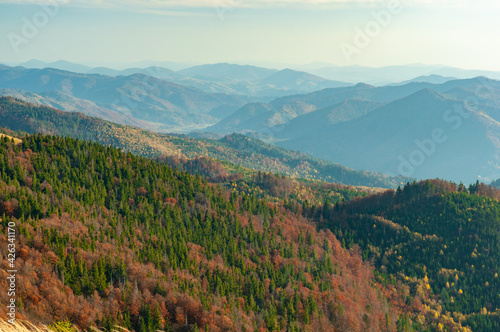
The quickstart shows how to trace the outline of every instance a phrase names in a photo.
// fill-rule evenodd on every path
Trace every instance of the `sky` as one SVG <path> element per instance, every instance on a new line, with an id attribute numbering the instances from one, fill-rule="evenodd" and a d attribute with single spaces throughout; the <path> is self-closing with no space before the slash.
<path id="1" fill-rule="evenodd" d="M 0 0 L 0 63 L 13 64 L 35 59 L 50 62 L 62 59 L 68 61 L 92 65 L 122 66 L 144 60 L 169 61 L 193 64 L 225 62 L 254 64 L 268 66 L 317 63 L 341 66 L 356 65 L 376 67 L 417 63 L 446 65 L 469 69 L 500 70 L 500 46 L 497 35 L 500 30 L 500 5 L 497 0 L 361 0 L 357 1 L 337 0 L 117 0 Z"/>

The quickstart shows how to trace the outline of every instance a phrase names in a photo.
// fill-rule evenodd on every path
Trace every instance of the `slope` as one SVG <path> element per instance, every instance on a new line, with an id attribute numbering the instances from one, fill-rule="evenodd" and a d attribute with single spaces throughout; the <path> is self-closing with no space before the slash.
<path id="1" fill-rule="evenodd" d="M 166 165 L 94 143 L 41 135 L 25 137 L 21 146 L 14 147 L 8 139 L 0 140 L 0 209 L 2 231 L 6 234 L 8 227 L 17 231 L 14 241 L 20 257 L 13 263 L 17 271 L 18 318 L 26 318 L 33 322 L 69 321 L 84 329 L 94 326 L 108 330 L 117 324 L 136 331 L 191 331 L 200 329 L 210 331 L 244 330 L 249 331 L 299 330 L 330 331 L 396 331 L 399 326 L 407 324 L 408 316 L 421 313 L 406 306 L 400 292 L 402 288 L 375 282 L 371 266 L 362 260 L 357 251 L 344 249 L 330 231 L 316 231 L 315 225 L 293 210 L 255 197 L 221 189 L 196 176 L 174 170 Z M 9 265 L 6 254 L 1 256 L 0 273 L 4 276 Z M 427 323 L 424 318 L 419 327 L 436 326 L 440 321 L 435 319 Z M 1 278 L 0 287 L 7 287 L 7 278 Z M 0 238 L 2 247 L 8 244 L 6 236 Z M 0 317 L 5 317 L 6 306 L 0 308 Z"/>
<path id="2" fill-rule="evenodd" d="M 379 174 L 367 172 L 354 171 L 340 165 L 316 159 L 304 154 L 296 153 L 272 146 L 259 141 L 239 135 L 228 136 L 220 140 L 200 139 L 195 139 L 184 136 L 163 135 L 131 127 L 116 124 L 95 118 L 91 118 L 79 113 L 73 113 L 63 112 L 47 107 L 29 104 L 13 98 L 3 97 L 0 101 L 0 122 L 3 126 L 15 131 L 19 130 L 30 133 L 42 132 L 48 134 L 54 134 L 90 140 L 117 147 L 136 154 L 150 157 L 173 156 L 193 158 L 201 156 L 205 156 L 215 159 L 228 162 L 227 167 L 234 171 L 245 172 L 237 167 L 233 163 L 247 168 L 298 177 L 354 185 L 378 187 L 394 187 L 403 182 L 403 178 L 392 178 Z"/>
<path id="3" fill-rule="evenodd" d="M 477 332 L 491 332 L 500 330 L 500 318 L 498 311 L 500 300 L 496 290 L 500 285 L 498 276 L 500 256 L 499 239 L 500 190 L 478 183 L 467 187 L 440 180 L 430 180 L 409 185 L 401 189 L 330 207 L 321 213 L 328 221 L 323 225 L 333 231 L 342 243 L 349 248 L 355 243 L 360 245 L 365 259 L 372 260 L 383 278 L 408 284 L 407 302 L 416 307 L 426 306 L 428 316 L 442 317 L 448 322 L 443 325 L 450 329 L 453 321 L 467 325 Z"/>
<path id="4" fill-rule="evenodd" d="M 265 103 L 247 104 L 230 116 L 222 120 L 213 126 L 206 128 L 206 131 L 224 134 L 235 132 L 263 132 L 264 136 L 269 131 L 276 131 L 271 128 L 277 125 L 285 125 L 291 120 L 301 115 L 316 111 L 320 109 L 328 107 L 353 99 L 383 103 L 390 102 L 407 96 L 426 87 L 432 87 L 433 85 L 429 83 L 412 83 L 401 86 L 394 86 L 376 87 L 361 83 L 351 87 L 345 87 L 325 89 L 307 94 L 302 94 L 278 98 L 269 103 Z M 252 113 L 253 109 L 261 110 L 260 112 Z"/>
<path id="5" fill-rule="evenodd" d="M 39 93 L 55 90 L 64 94 L 93 102 L 100 106 L 136 119 L 149 122 L 158 126 L 158 131 L 168 131 L 177 129 L 198 128 L 214 123 L 217 119 L 208 113 L 219 109 L 237 109 L 250 100 L 246 97 L 221 94 L 211 94 L 192 88 L 172 83 L 146 75 L 138 74 L 127 76 L 110 77 L 95 74 L 91 75 L 79 74 L 53 69 L 26 69 L 17 67 L 0 70 L 0 88 L 16 89 Z"/>
<path id="6" fill-rule="evenodd" d="M 463 102 L 446 98 L 431 90 L 424 89 L 408 97 L 391 103 L 355 120 L 324 127 L 324 129 L 276 143 L 281 146 L 308 152 L 317 157 L 341 163 L 357 169 L 364 169 L 391 174 L 398 174 L 420 178 L 430 178 L 437 177 L 467 183 L 473 182 L 478 179 L 491 180 L 498 178 L 500 170 L 498 166 L 499 158 L 498 152 L 500 133 L 500 123 L 482 112 L 464 108 Z M 327 144 L 317 144 L 323 141 Z"/>
<path id="7" fill-rule="evenodd" d="M 8 89 L 0 89 L 0 96 L 13 97 L 29 103 L 43 105 L 68 112 L 81 112 L 92 117 L 98 117 L 105 120 L 125 125 L 134 126 L 153 131 L 157 131 L 161 124 L 138 120 L 138 119 L 131 117 L 97 104 L 91 101 L 76 98 L 58 91 L 52 91 L 35 93 L 22 90 Z"/>
<path id="8" fill-rule="evenodd" d="M 382 106 L 382 103 L 359 100 L 345 100 L 347 101 L 296 117 L 284 126 L 282 130 L 276 132 L 275 135 L 279 138 L 284 138 L 297 137 L 303 135 L 307 136 L 310 133 L 324 130 L 324 128 L 337 123 L 350 121 L 360 117 Z"/>

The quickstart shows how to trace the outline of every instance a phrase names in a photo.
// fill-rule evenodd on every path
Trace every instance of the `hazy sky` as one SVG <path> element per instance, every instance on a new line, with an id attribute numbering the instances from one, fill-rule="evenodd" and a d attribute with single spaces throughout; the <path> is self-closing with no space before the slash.
<path id="1" fill-rule="evenodd" d="M 245 0 L 86 0 L 45 1 L 49 4 L 59 3 L 59 7 L 43 8 L 38 4 L 44 1 L 0 0 L 0 62 L 12 63 L 36 59 L 51 61 L 62 59 L 83 63 L 130 63 L 143 60 L 150 60 L 201 63 L 229 62 L 303 64 L 314 62 L 323 62 L 338 65 L 358 65 L 378 66 L 415 63 L 440 64 L 473 69 L 500 70 L 500 44 L 497 39 L 500 28 L 500 6 L 497 0 L 485 1 L 478 0 L 362 1 L 328 0 L 275 0 L 267 1 Z"/>

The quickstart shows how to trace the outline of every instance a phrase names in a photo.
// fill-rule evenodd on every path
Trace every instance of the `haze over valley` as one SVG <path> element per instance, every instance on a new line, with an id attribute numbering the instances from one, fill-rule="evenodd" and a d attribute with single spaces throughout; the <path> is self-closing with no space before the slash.
<path id="1" fill-rule="evenodd" d="M 399 82 L 392 81 L 385 85 L 355 84 L 328 80 L 312 74 L 288 69 L 277 70 L 254 66 L 230 64 L 200 65 L 176 71 L 160 67 L 134 68 L 106 74 L 105 68 L 95 69 L 60 61 L 52 64 L 56 67 L 88 72 L 82 73 L 47 67 L 42 69 L 4 66 L 0 70 L 0 95 L 10 96 L 68 111 L 76 111 L 115 122 L 161 133 L 180 133 L 207 136 L 214 134 L 218 137 L 239 133 L 279 146 L 298 151 L 355 169 L 420 179 L 437 177 L 458 182 L 471 183 L 476 181 L 491 182 L 499 177 L 498 135 L 499 81 L 482 76 L 460 79 L 451 76 L 425 75 L 433 66 L 420 66 L 415 78 Z M 394 68 L 380 68 L 383 77 L 389 77 Z M 26 63 L 42 65 L 38 60 Z M 496 78 L 496 72 L 484 73 Z M 455 69 L 456 77 L 464 73 Z M 406 66 L 412 71 L 415 66 Z"/>

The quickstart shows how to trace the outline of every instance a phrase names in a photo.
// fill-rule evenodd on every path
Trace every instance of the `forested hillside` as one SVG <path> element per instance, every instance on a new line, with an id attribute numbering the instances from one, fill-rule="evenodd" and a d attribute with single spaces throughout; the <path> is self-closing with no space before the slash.
<path id="1" fill-rule="evenodd" d="M 16 146 L 6 137 L 0 142 L 0 214 L 2 218 L 2 250 L 5 255 L 7 224 L 14 221 L 17 232 L 18 317 L 37 322 L 68 320 L 82 328 L 94 325 L 106 330 L 117 324 L 138 331 L 168 330 L 249 331 L 283 330 L 292 331 L 401 331 L 418 312 L 406 304 L 401 296 L 404 285 L 384 285 L 374 279 L 371 265 L 363 261 L 357 248 L 345 249 L 330 230 L 317 230 L 316 226 L 302 215 L 302 208 L 297 203 L 273 204 L 257 197 L 223 189 L 197 176 L 175 170 L 164 164 L 97 144 L 66 138 L 36 135 L 23 138 L 22 144 Z M 0 287 L 6 288 L 7 257 L 2 255 Z M 438 321 L 432 317 L 416 325 L 437 326 Z M 5 291 L 0 296 L 2 304 L 7 300 Z"/>
<path id="2" fill-rule="evenodd" d="M 347 248 L 359 245 L 366 260 L 371 260 L 383 277 L 407 283 L 411 291 L 406 294 L 406 303 L 432 311 L 436 317 L 443 316 L 448 323 L 459 321 L 472 327 L 472 331 L 500 331 L 500 318 L 498 311 L 500 307 L 499 281 L 500 263 L 500 191 L 493 187 L 478 183 L 467 187 L 439 180 L 432 180 L 405 186 L 404 188 L 325 208 L 322 213 L 326 220 L 322 225 L 332 231 Z"/>

